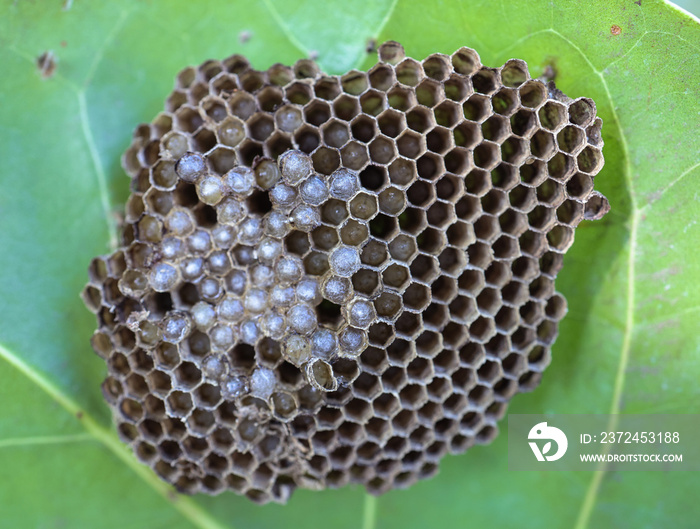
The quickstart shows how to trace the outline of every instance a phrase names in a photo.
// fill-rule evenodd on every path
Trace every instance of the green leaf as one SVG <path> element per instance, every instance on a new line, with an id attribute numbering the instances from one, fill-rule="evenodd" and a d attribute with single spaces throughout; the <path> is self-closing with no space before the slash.
<path id="1" fill-rule="evenodd" d="M 150 120 L 160 110 L 177 71 L 186 65 L 243 52 L 261 70 L 276 62 L 290 63 L 315 51 L 329 74 L 373 64 L 365 50 L 368 39 L 401 41 L 409 55 L 420 58 L 434 52 L 450 53 L 465 44 L 478 50 L 485 65 L 498 66 L 513 56 L 527 60 L 534 77 L 550 66 L 557 72 L 557 86 L 569 95 L 593 97 L 603 120 L 606 165 L 597 178 L 597 187 L 609 197 L 613 210 L 602 222 L 582 224 L 556 285 L 570 303 L 550 366 L 538 391 L 514 398 L 511 413 L 699 413 L 700 342 L 697 322 L 700 305 L 699 224 L 700 24 L 661 0 L 511 2 L 387 0 L 354 2 L 290 0 L 183 2 L 126 0 L 122 2 L 4 3 L 0 7 L 0 132 L 0 270 L 0 492 L 3 523 L 10 527 L 277 527 L 286 525 L 377 528 L 442 526 L 553 527 L 690 527 L 700 515 L 693 473 L 508 473 L 505 432 L 492 444 L 444 460 L 437 478 L 374 499 L 356 487 L 324 492 L 297 491 L 288 505 L 259 507 L 230 493 L 214 498 L 177 496 L 118 442 L 99 388 L 106 367 L 88 347 L 94 322 L 79 298 L 90 257 L 110 250 L 116 216 L 129 190 L 119 160 L 137 123 Z M 51 49 L 59 61 L 54 76 L 40 77 L 34 59 Z M 242 31 L 251 34 L 247 43 L 238 39 Z"/>

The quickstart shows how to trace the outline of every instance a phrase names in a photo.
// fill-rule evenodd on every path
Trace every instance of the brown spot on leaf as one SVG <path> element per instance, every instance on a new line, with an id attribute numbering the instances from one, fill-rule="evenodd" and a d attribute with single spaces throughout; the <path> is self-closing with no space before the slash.
<path id="1" fill-rule="evenodd" d="M 371 54 L 376 52 L 377 50 L 377 40 L 373 38 L 369 38 L 366 44 L 366 53 Z"/>
<path id="2" fill-rule="evenodd" d="M 622 30 L 620 26 L 616 25 L 612 25 L 610 30 L 611 32 L 611 34 L 616 36 L 621 34 Z"/>
<path id="3" fill-rule="evenodd" d="M 250 40 L 252 36 L 252 32 L 251 32 L 247 30 L 244 30 L 240 32 L 238 37 L 241 44 L 245 44 L 246 43 Z"/>
<path id="4" fill-rule="evenodd" d="M 36 61 L 37 67 L 41 75 L 45 79 L 52 77 L 55 72 L 57 65 L 57 59 L 52 51 L 48 50 L 39 56 Z"/>
<path id="5" fill-rule="evenodd" d="M 544 67 L 543 72 L 541 77 L 547 81 L 555 81 L 558 74 L 558 57 L 552 56 L 547 56 L 544 63 Z"/>

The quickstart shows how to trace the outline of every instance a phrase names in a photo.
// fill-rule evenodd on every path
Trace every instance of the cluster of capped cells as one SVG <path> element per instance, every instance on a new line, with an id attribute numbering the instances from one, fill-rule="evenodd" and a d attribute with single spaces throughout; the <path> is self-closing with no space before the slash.
<path id="1" fill-rule="evenodd" d="M 296 487 L 319 489 L 359 482 L 375 495 L 436 474 L 441 457 L 493 439 L 512 395 L 535 388 L 545 367 L 567 304 L 553 284 L 580 220 L 600 218 L 610 207 L 592 185 L 603 163 L 599 118 L 591 99 L 569 99 L 550 84 L 530 77 L 525 62 L 512 59 L 500 68 L 483 67 L 476 52 L 464 47 L 451 56 L 435 54 L 421 62 L 405 57 L 401 46 L 390 41 L 379 49 L 380 62 L 368 71 L 328 77 L 309 60 L 256 72 L 241 55 L 183 70 L 162 114 L 138 128 L 123 161 L 132 183 L 117 250 L 92 262 L 84 298 L 100 323 L 91 343 L 109 367 L 102 391 L 114 412 L 120 437 L 131 445 L 137 457 L 182 492 L 217 494 L 229 488 L 257 502 L 285 502 Z"/>

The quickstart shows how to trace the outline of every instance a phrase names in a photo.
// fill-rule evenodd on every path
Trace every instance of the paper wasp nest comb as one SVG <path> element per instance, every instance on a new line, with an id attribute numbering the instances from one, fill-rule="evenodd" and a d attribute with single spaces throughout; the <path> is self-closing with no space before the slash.
<path id="1" fill-rule="evenodd" d="M 119 250 L 93 261 L 83 298 L 100 323 L 91 344 L 109 366 L 103 392 L 114 413 L 120 437 L 131 445 L 137 457 L 182 492 L 217 494 L 229 488 L 257 502 L 285 502 L 296 487 L 323 488 L 361 482 L 374 495 L 436 474 L 441 457 L 493 439 L 511 396 L 538 385 L 567 304 L 554 290 L 554 280 L 581 219 L 601 217 L 608 209 L 606 199 L 593 190 L 593 179 L 603 165 L 600 118 L 591 99 L 569 99 L 553 87 L 529 76 L 525 62 L 513 59 L 500 68 L 483 67 L 475 51 L 464 47 L 451 56 L 433 55 L 421 62 L 406 57 L 397 42 L 380 47 L 380 62 L 369 71 L 328 77 L 309 60 L 256 72 L 241 55 L 182 70 L 161 114 L 149 125 L 139 126 L 122 162 L 132 180 Z"/>

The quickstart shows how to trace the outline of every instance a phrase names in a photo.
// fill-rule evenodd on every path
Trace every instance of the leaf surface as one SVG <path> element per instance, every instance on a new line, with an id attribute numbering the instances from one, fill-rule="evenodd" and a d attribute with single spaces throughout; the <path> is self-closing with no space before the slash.
<path id="1" fill-rule="evenodd" d="M 700 340 L 697 331 L 700 312 L 700 262 L 696 257 L 700 230 L 700 111 L 700 23 L 663 2 L 651 0 L 521 2 L 388 0 L 351 2 L 298 0 L 126 2 L 54 4 L 5 1 L 0 7 L 0 63 L 5 71 L 0 84 L 0 270 L 0 492 L 3 522 L 12 527 L 235 527 L 326 526 L 342 528 L 465 527 L 689 527 L 700 515 L 692 473 L 508 473 L 505 432 L 491 446 L 474 448 L 464 455 L 445 458 L 437 478 L 374 499 L 355 487 L 323 492 L 297 491 L 288 505 L 259 507 L 233 494 L 189 498 L 175 495 L 117 441 L 99 388 L 106 367 L 88 346 L 94 323 L 79 297 L 90 258 L 109 250 L 117 215 L 129 190 L 119 160 L 137 123 L 151 120 L 161 109 L 177 72 L 186 65 L 243 52 L 260 70 L 276 62 L 289 64 L 313 52 L 329 74 L 373 64 L 365 50 L 369 39 L 401 41 L 409 55 L 420 59 L 434 52 L 450 53 L 464 45 L 477 49 L 485 65 L 498 66 L 513 56 L 527 60 L 533 77 L 553 67 L 558 87 L 571 97 L 593 97 L 603 120 L 606 164 L 595 186 L 609 197 L 613 210 L 602 222 L 582 224 L 556 284 L 570 305 L 542 385 L 534 393 L 514 398 L 511 413 L 699 413 Z M 34 59 L 49 49 L 59 58 L 56 73 L 46 80 L 39 75 Z"/>

